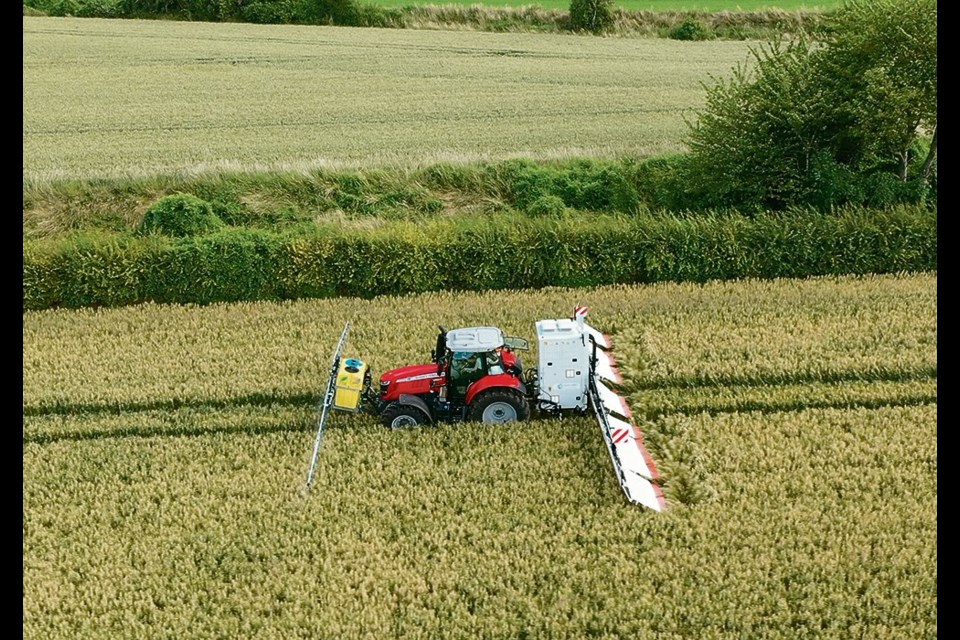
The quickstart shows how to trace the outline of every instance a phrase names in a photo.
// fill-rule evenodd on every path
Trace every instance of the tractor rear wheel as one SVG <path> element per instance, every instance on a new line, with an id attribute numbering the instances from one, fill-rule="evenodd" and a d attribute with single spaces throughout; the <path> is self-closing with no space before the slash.
<path id="1" fill-rule="evenodd" d="M 429 418 L 422 410 L 410 405 L 403 405 L 397 402 L 392 402 L 385 407 L 381 414 L 381 420 L 385 426 L 394 429 L 408 428 L 430 423 Z"/>
<path id="2" fill-rule="evenodd" d="M 517 392 L 509 389 L 492 389 L 479 395 L 471 404 L 469 410 L 469 419 L 491 424 L 525 420 L 529 419 L 531 410 L 526 398 Z"/>

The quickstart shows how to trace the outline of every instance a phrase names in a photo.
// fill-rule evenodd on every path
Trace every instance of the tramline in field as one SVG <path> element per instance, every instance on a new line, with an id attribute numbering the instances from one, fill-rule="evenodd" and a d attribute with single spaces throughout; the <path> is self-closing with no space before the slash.
<path id="1" fill-rule="evenodd" d="M 657 483 L 657 470 L 645 448 L 640 430 L 633 424 L 628 401 L 609 386 L 623 382 L 612 354 L 609 338 L 586 323 L 587 307 L 577 307 L 572 318 L 538 320 L 535 325 L 538 343 L 538 367 L 524 370 L 518 351 L 529 350 L 529 342 L 523 338 L 507 336 L 498 327 L 480 326 L 448 330 L 441 325 L 430 364 L 404 366 L 381 374 L 377 391 L 372 387 L 372 372 L 363 360 L 341 357 L 351 326 L 347 321 L 336 347 L 325 392 L 321 401 L 316 435 L 306 489 L 312 485 L 323 434 L 331 409 L 350 412 L 366 411 L 378 415 L 385 426 L 396 429 L 443 422 L 475 421 L 489 424 L 528 420 L 534 412 L 546 416 L 595 413 L 618 480 L 629 501 L 661 512 L 667 505 Z"/>

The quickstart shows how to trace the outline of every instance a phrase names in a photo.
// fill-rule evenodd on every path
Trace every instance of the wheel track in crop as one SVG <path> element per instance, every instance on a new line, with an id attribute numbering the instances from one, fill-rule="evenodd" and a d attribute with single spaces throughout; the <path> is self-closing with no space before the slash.
<path id="1" fill-rule="evenodd" d="M 160 399 L 153 401 L 117 403 L 64 403 L 24 407 L 23 444 L 46 444 L 58 442 L 140 437 L 194 437 L 215 434 L 255 434 L 308 431 L 314 427 L 316 395 L 307 393 L 275 393 L 250 394 L 226 399 Z M 792 376 L 791 381 L 776 383 L 729 379 L 722 381 L 665 380 L 656 384 L 634 385 L 630 401 L 642 430 L 655 432 L 659 423 L 670 418 L 703 414 L 714 415 L 753 412 L 770 413 L 799 412 L 816 409 L 875 409 L 900 406 L 916 406 L 937 403 L 936 372 L 936 368 L 898 372 L 894 375 L 880 375 L 875 372 L 846 372 L 827 384 L 806 375 Z M 804 384 L 821 383 L 821 388 L 845 390 L 840 380 L 868 382 L 845 397 L 813 399 L 803 397 Z M 709 397 L 676 402 L 663 395 L 665 391 L 691 392 L 696 389 L 719 393 L 721 398 Z M 778 389 L 797 394 L 796 399 L 777 399 L 771 396 Z M 747 396 L 722 398 L 734 390 Z M 246 413 L 238 419 L 226 420 L 229 415 Z M 70 429 L 71 420 L 84 423 Z M 891 383 L 888 389 L 880 389 L 882 383 Z M 331 429 L 350 428 L 331 424 Z M 866 392 L 879 388 L 873 396 Z M 222 411 L 225 424 L 219 423 Z"/>

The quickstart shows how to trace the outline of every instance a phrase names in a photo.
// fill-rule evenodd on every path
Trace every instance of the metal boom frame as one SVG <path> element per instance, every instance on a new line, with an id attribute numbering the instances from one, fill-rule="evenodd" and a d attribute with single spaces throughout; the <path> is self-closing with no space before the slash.
<path id="1" fill-rule="evenodd" d="M 598 344 L 591 335 L 592 350 L 590 357 L 590 365 L 588 385 L 589 403 L 592 407 L 597 418 L 604 442 L 610 455 L 614 472 L 620 485 L 629 501 L 659 511 L 665 510 L 666 504 L 659 486 L 655 483 L 649 469 L 646 469 L 646 475 L 637 468 L 639 463 L 646 467 L 651 466 L 636 459 L 632 461 L 622 459 L 618 450 L 618 446 L 628 446 L 627 441 L 619 445 L 614 440 L 612 436 L 611 418 L 608 414 L 608 410 L 600 393 L 597 369 L 598 355 Z M 633 442 L 638 456 L 648 456 L 641 441 Z"/>
<path id="2" fill-rule="evenodd" d="M 622 465 L 617 454 L 610 435 L 611 431 L 606 408 L 603 403 L 596 386 L 597 343 L 591 335 L 589 339 L 592 346 L 590 361 L 588 388 L 590 402 L 601 428 L 601 432 L 613 463 L 613 468 L 618 480 L 628 499 L 632 502 L 637 502 L 629 491 Z"/>
<path id="3" fill-rule="evenodd" d="M 341 335 L 333 357 L 327 387 L 321 405 L 317 425 L 317 429 L 311 462 L 308 473 L 306 485 L 306 491 L 310 490 L 313 480 L 326 422 L 335 392 L 335 382 L 343 349 L 350 329 L 351 323 L 347 321 Z"/>

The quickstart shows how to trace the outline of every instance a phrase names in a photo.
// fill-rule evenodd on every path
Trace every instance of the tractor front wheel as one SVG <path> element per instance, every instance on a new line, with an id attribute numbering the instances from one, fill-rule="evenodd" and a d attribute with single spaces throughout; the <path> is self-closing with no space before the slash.
<path id="1" fill-rule="evenodd" d="M 409 428 L 429 423 L 429 418 L 419 409 L 413 406 L 407 405 L 403 405 L 397 402 L 392 402 L 385 407 L 381 414 L 381 420 L 385 426 L 394 429 Z"/>
<path id="2" fill-rule="evenodd" d="M 469 419 L 490 424 L 494 424 L 515 421 L 521 421 L 529 419 L 531 410 L 526 398 L 517 392 L 506 389 L 493 389 L 480 394 L 471 404 L 469 410 Z"/>

